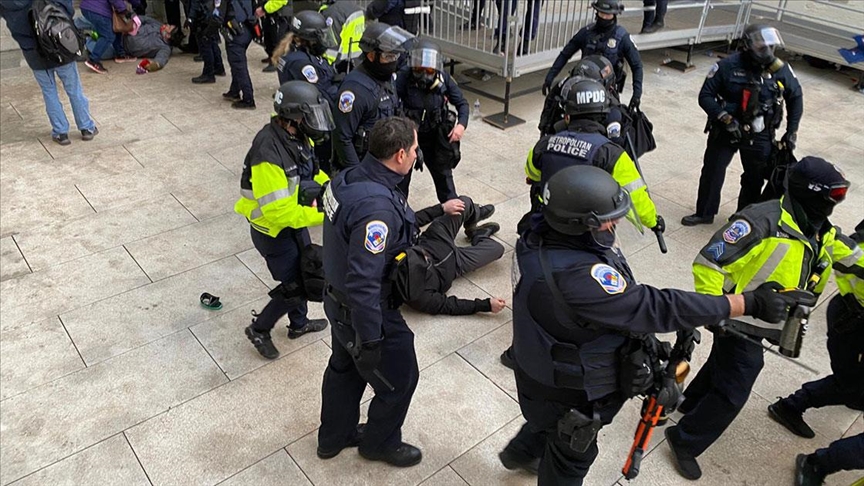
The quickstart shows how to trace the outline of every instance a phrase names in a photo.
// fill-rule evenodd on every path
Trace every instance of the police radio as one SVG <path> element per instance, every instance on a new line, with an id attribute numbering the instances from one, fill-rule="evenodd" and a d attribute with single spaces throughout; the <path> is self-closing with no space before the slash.
<path id="1" fill-rule="evenodd" d="M 780 353 L 788 357 L 799 358 L 804 335 L 806 334 L 809 316 L 818 299 L 813 292 L 821 280 L 823 272 L 827 269 L 829 264 L 827 260 L 820 260 L 810 277 L 805 290 L 793 289 L 779 291 L 795 300 L 796 304 L 790 311 L 787 319 L 781 331 L 778 345 Z"/>

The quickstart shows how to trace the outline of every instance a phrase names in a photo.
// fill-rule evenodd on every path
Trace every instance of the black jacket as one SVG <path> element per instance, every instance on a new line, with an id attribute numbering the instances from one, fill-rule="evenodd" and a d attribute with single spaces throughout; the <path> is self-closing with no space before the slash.
<path id="1" fill-rule="evenodd" d="M 13 38 L 19 45 L 29 67 L 34 70 L 42 70 L 54 68 L 61 65 L 42 56 L 37 49 L 38 43 L 31 25 L 29 15 L 33 0 L 1 0 L 0 5 L 0 16 L 5 19 L 8 28 Z M 72 17 L 74 10 L 71 0 L 52 0 L 60 6 Z"/>

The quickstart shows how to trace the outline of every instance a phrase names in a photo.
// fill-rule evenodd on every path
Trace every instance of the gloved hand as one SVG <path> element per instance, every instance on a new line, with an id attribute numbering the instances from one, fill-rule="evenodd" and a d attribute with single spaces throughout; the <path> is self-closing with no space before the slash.
<path id="1" fill-rule="evenodd" d="M 635 96 L 634 96 L 632 97 L 631 98 L 630 103 L 628 108 L 630 112 L 638 111 L 641 103 L 641 99 Z"/>
<path id="2" fill-rule="evenodd" d="M 742 134 L 739 122 L 735 118 L 730 115 L 726 114 L 720 119 L 723 124 L 726 131 L 729 136 L 734 143 L 742 139 Z"/>
<path id="3" fill-rule="evenodd" d="M 780 140 L 790 151 L 794 151 L 796 147 L 797 139 L 797 132 L 791 131 L 793 132 L 787 131 Z"/>
<path id="4" fill-rule="evenodd" d="M 416 170 L 421 171 L 423 170 L 424 156 L 422 150 L 418 147 L 416 151 L 417 155 L 417 159 L 416 157 L 415 162 L 413 169 Z"/>
<path id="5" fill-rule="evenodd" d="M 657 221 L 656 225 L 652 228 L 650 229 L 656 233 L 664 233 L 666 228 L 665 221 L 662 216 L 658 215 L 657 216 Z"/>
<path id="6" fill-rule="evenodd" d="M 543 84 L 541 90 L 543 95 L 546 96 L 548 95 L 551 89 L 551 81 L 546 80 Z"/>
<path id="7" fill-rule="evenodd" d="M 771 323 L 777 323 L 785 320 L 788 316 L 789 306 L 794 305 L 795 300 L 776 291 L 782 290 L 783 286 L 776 282 L 765 282 L 754 290 L 742 294 L 745 300 L 745 309 L 744 314 Z"/>
<path id="8" fill-rule="evenodd" d="M 357 369 L 362 373 L 372 374 L 379 366 L 381 359 L 381 341 L 361 344 L 359 348 L 353 357 Z"/>

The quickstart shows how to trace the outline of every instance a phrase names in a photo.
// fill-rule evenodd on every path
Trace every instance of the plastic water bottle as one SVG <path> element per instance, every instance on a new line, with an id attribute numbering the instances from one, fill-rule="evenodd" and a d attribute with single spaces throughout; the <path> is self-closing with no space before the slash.
<path id="1" fill-rule="evenodd" d="M 482 118 L 482 115 L 480 110 L 481 106 L 480 100 L 478 99 L 477 98 L 473 105 L 472 114 L 472 118 L 476 119 L 478 118 Z"/>

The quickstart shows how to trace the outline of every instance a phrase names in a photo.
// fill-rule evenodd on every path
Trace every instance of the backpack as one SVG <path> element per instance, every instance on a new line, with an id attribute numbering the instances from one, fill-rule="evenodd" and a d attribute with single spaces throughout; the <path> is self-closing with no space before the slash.
<path id="1" fill-rule="evenodd" d="M 30 13 L 30 18 L 34 31 L 40 53 L 46 58 L 61 65 L 77 60 L 82 54 L 84 47 L 84 41 L 83 37 L 74 24 L 71 18 L 63 8 L 49 0 L 34 0 Z"/>

